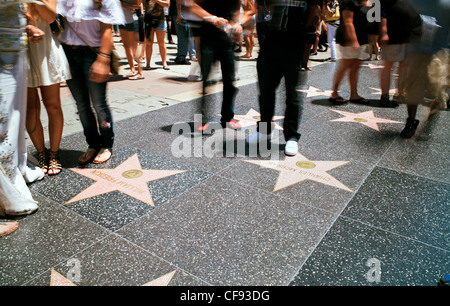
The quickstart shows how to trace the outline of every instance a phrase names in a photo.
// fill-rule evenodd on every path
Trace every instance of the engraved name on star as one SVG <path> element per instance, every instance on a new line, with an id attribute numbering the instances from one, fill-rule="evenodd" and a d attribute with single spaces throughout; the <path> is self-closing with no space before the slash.
<path id="1" fill-rule="evenodd" d="M 137 154 L 136 153 L 114 169 L 86 169 L 70 168 L 70 170 L 84 176 L 96 181 L 95 183 L 64 204 L 71 203 L 96 196 L 114 191 L 119 191 L 154 207 L 154 204 L 147 183 L 148 182 L 186 172 L 185 170 L 146 170 L 141 167 Z"/>
<path id="2" fill-rule="evenodd" d="M 402 122 L 385 119 L 375 117 L 373 110 L 359 113 L 354 113 L 342 111 L 331 109 L 331 110 L 340 114 L 344 116 L 344 117 L 336 119 L 330 120 L 330 122 L 354 122 L 362 124 L 377 131 L 380 131 L 377 123 L 394 123 L 401 124 Z"/>
<path id="3" fill-rule="evenodd" d="M 274 192 L 299 183 L 306 180 L 309 180 L 351 192 L 353 191 L 329 174 L 326 172 L 328 171 L 346 164 L 350 161 L 312 161 L 299 153 L 293 157 L 289 157 L 282 161 L 272 160 L 267 161 L 253 160 L 245 160 L 245 162 L 251 163 L 263 167 L 279 171 L 279 175 L 273 190 Z"/>

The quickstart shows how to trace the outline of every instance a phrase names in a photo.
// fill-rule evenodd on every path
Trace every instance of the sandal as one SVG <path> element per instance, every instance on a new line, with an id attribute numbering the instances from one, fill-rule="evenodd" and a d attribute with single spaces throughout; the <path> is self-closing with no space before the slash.
<path id="1" fill-rule="evenodd" d="M 93 163 L 97 164 L 106 162 L 107 161 L 111 158 L 113 152 L 111 149 L 103 148 L 98 152 L 98 153 L 93 161 Z"/>
<path id="2" fill-rule="evenodd" d="M 59 157 L 59 151 L 54 152 L 50 151 L 49 152 L 49 156 L 48 171 L 48 175 L 55 175 L 59 174 L 62 170 L 62 166 Z"/>
<path id="3" fill-rule="evenodd" d="M 41 168 L 45 175 L 48 171 L 48 150 L 45 148 L 42 152 L 38 152 L 38 167 Z"/>
<path id="4" fill-rule="evenodd" d="M 335 97 L 331 97 L 330 96 L 329 101 L 335 104 L 344 104 L 348 102 L 348 101 L 341 97 L 342 96 L 339 96 Z"/>
<path id="5" fill-rule="evenodd" d="M 366 99 L 361 97 L 357 99 L 349 99 L 349 102 L 361 104 L 368 105 L 369 103 L 370 102 Z"/>

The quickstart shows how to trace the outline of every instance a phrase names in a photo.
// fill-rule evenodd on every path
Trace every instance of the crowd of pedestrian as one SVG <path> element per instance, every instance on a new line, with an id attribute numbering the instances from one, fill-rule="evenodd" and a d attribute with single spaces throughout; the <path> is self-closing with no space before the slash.
<path id="1" fill-rule="evenodd" d="M 26 1 L 0 0 L 0 94 L 1 102 L 0 141 L 1 181 L 0 196 L 0 215 L 26 215 L 38 209 L 26 185 L 42 178 L 44 174 L 56 175 L 64 169 L 58 154 L 64 122 L 59 92 L 61 83 L 66 82 L 74 98 L 88 148 L 77 160 L 80 165 L 106 162 L 112 157 L 115 134 L 113 118 L 107 102 L 107 85 L 114 62 L 114 28 L 119 30 L 130 70 L 125 77 L 131 80 L 144 79 L 143 70 L 150 70 L 155 36 L 163 69 L 168 70 L 165 38 L 171 43 L 173 34 L 177 34 L 177 54 L 173 63 L 186 66 L 197 60 L 201 70 L 203 93 L 202 114 L 207 118 L 206 100 L 209 74 L 214 61 L 220 61 L 223 85 L 223 99 L 221 113 L 221 123 L 224 128 L 240 129 L 240 123 L 233 118 L 236 93 L 235 48 L 243 44 L 247 51 L 240 57 L 246 59 L 255 57 L 254 46 L 258 43 L 257 69 L 261 118 L 257 125 L 257 132 L 246 139 L 248 143 L 271 142 L 276 92 L 283 77 L 286 85 L 286 109 L 283 128 L 286 144 L 284 152 L 288 157 L 298 154 L 299 129 L 304 104 L 297 91 L 300 70 L 310 70 L 307 64 L 309 57 L 315 54 L 320 44 L 320 36 L 325 35 L 325 44 L 330 50 L 330 61 L 337 62 L 329 101 L 336 104 L 351 102 L 367 104 L 368 100 L 358 94 L 358 75 L 362 60 L 378 59 L 380 49 L 384 67 L 380 72 L 381 107 L 397 107 L 399 102 L 407 105 L 408 116 L 401 137 L 408 138 L 413 136 L 419 123 L 416 117 L 417 105 L 421 104 L 426 96 L 435 100 L 433 107 L 446 107 L 448 96 L 446 90 L 448 85 L 449 5 L 442 1 L 430 8 L 427 1 L 415 0 L 383 0 L 372 3 L 367 0 L 155 0 L 56 0 Z M 34 167 L 26 163 L 25 131 L 27 131 L 38 153 L 38 166 Z M 46 149 L 42 124 L 40 120 L 41 99 L 49 117 L 50 148 Z M 398 91 L 393 102 L 389 97 L 390 75 L 398 62 Z M 347 73 L 350 84 L 350 96 L 347 100 L 338 94 L 341 83 Z M 206 118 L 199 128 L 202 132 L 209 127 Z M 369 14 L 377 15 L 379 10 L 379 20 L 370 21 Z"/>

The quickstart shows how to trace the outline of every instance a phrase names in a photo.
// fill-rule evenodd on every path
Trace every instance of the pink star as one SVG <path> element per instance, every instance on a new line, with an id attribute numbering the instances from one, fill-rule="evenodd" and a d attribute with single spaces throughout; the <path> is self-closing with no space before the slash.
<path id="1" fill-rule="evenodd" d="M 331 95 L 332 91 L 330 90 L 323 90 L 310 86 L 308 90 L 297 89 L 297 91 L 307 93 L 307 98 L 312 97 L 320 96 L 324 96 L 328 97 Z"/>
<path id="2" fill-rule="evenodd" d="M 245 127 L 254 125 L 258 124 L 256 123 L 261 120 L 261 114 L 252 108 L 244 115 L 235 115 L 234 118 L 239 121 L 240 125 L 243 127 Z M 284 116 L 273 116 L 273 120 L 280 120 L 284 118 Z M 275 129 L 279 129 L 282 130 L 283 128 L 275 122 Z"/>
<path id="3" fill-rule="evenodd" d="M 375 117 L 375 116 L 373 111 L 369 111 L 358 113 L 354 113 L 342 111 L 340 111 L 332 109 L 332 111 L 334 111 L 340 114 L 345 116 L 345 117 L 332 120 L 329 121 L 334 122 L 355 122 L 359 123 L 376 130 L 379 131 L 379 127 L 378 127 L 377 123 L 403 123 L 401 122 L 385 119 Z"/>
<path id="4" fill-rule="evenodd" d="M 136 153 L 114 169 L 85 169 L 71 168 L 70 170 L 96 181 L 95 183 L 73 198 L 66 203 L 67 204 L 96 196 L 114 191 L 119 191 L 150 205 L 154 207 L 154 204 L 148 187 L 147 182 L 155 180 L 185 172 L 177 170 L 143 170 Z"/>

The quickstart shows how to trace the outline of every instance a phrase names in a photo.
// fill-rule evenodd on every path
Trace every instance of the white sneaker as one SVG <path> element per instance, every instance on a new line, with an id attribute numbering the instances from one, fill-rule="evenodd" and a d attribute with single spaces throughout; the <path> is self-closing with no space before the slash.
<path id="1" fill-rule="evenodd" d="M 256 144 L 264 142 L 270 142 L 272 138 L 272 134 L 265 134 L 258 132 L 256 132 L 251 135 L 252 136 L 247 137 L 245 141 L 246 141 L 247 144 Z"/>
<path id="2" fill-rule="evenodd" d="M 290 156 L 295 156 L 298 152 L 298 142 L 294 140 L 290 140 L 286 142 L 284 153 L 285 151 L 285 155 Z"/>

